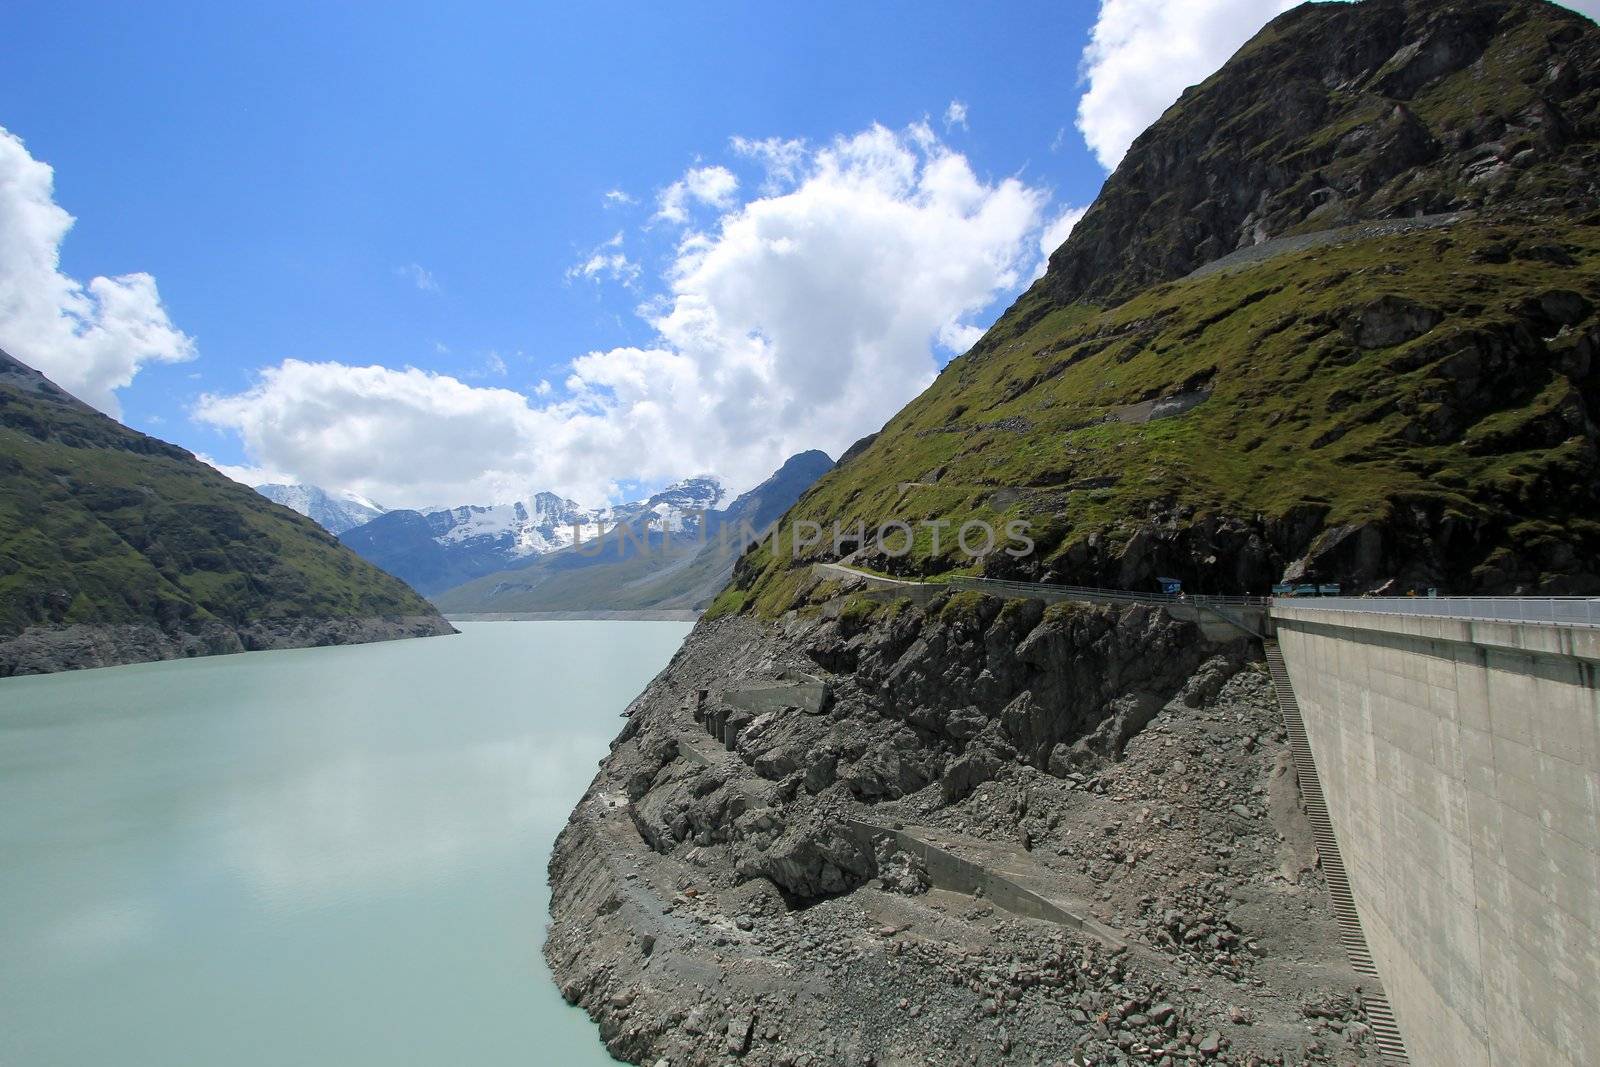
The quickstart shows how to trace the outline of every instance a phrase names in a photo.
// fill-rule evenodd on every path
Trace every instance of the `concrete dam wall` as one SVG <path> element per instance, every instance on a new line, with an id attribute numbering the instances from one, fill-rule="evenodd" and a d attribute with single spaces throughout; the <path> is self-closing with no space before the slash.
<path id="1" fill-rule="evenodd" d="M 1413 1063 L 1430 1065 L 1589 1064 L 1600 1058 L 1600 627 L 1500 622 L 1338 610 L 1279 601 L 1272 614 L 1367 940 Z"/>

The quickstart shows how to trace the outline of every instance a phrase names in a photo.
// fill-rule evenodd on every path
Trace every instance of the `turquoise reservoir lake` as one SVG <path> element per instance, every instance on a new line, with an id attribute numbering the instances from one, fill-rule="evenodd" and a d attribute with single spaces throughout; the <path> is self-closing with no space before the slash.
<path id="1" fill-rule="evenodd" d="M 0 681 L 0 1064 L 65 1067 L 219 1065 L 582 1065 L 611 1063 L 586 1016 L 561 1001 L 539 955 L 547 919 L 546 861 L 555 836 L 621 724 L 618 715 L 676 650 L 690 628 L 685 623 L 531 622 L 462 624 L 460 636 L 372 645 L 259 653 Z"/>

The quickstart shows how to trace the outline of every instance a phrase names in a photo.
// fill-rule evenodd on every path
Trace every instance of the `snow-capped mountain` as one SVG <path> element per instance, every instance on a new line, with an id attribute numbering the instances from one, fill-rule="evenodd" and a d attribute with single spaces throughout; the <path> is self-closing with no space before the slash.
<path id="1" fill-rule="evenodd" d="M 364 524 L 385 513 L 387 509 L 354 493 L 330 493 L 315 485 L 287 484 L 266 484 L 254 487 L 261 495 L 312 519 L 335 535 Z"/>
<path id="2" fill-rule="evenodd" d="M 644 500 L 590 509 L 552 493 L 540 492 L 526 500 L 505 504 L 389 511 L 363 526 L 345 531 L 340 539 L 369 561 L 405 580 L 425 594 L 441 591 L 491 572 L 522 566 L 544 555 L 571 545 L 577 540 L 592 541 L 622 523 L 637 527 L 647 519 L 652 530 L 697 531 L 700 510 L 715 510 L 727 493 L 715 478 L 699 477 L 678 482 Z"/>
<path id="3" fill-rule="evenodd" d="M 669 525 L 667 544 L 646 555 L 630 549 L 621 537 L 607 537 L 601 545 L 546 554 L 431 595 L 442 610 L 467 613 L 695 609 L 705 606 L 726 584 L 746 541 L 779 519 L 834 463 L 824 452 L 810 451 L 793 456 L 765 482 L 726 505 L 716 484 L 676 486 L 653 499 L 671 495 L 665 520 Z M 653 517 L 652 532 L 661 529 L 649 502 L 629 506 Z M 673 506 L 711 504 L 701 511 L 672 510 Z"/>

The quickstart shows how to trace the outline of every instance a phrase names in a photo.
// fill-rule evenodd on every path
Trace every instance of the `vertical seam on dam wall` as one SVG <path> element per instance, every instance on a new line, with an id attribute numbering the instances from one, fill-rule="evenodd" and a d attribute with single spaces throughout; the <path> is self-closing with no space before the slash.
<path id="1" fill-rule="evenodd" d="M 1409 1064 L 1405 1045 L 1366 942 L 1365 935 L 1347 877 L 1305 729 L 1283 657 L 1276 641 L 1265 641 L 1264 647 L 1280 710 L 1287 731 L 1301 791 L 1328 886 L 1342 942 L 1353 968 L 1373 982 L 1365 997 L 1367 1012 L 1380 1052 L 1389 1063 Z"/>

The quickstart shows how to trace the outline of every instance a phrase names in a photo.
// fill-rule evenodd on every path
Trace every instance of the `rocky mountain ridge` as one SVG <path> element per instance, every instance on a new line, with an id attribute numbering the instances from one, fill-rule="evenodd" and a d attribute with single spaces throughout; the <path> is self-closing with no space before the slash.
<path id="1" fill-rule="evenodd" d="M 1591 19 L 1553 4 L 1523 0 L 1363 0 L 1359 3 L 1306 3 L 1276 18 L 1211 78 L 1188 90 L 1132 147 L 1096 202 L 1050 261 L 1047 290 L 1059 304 L 1119 302 L 1152 285 L 1171 281 L 1229 252 L 1288 235 L 1326 230 L 1364 220 L 1399 219 L 1516 204 L 1566 212 L 1593 210 L 1600 201 L 1600 48 Z"/>

